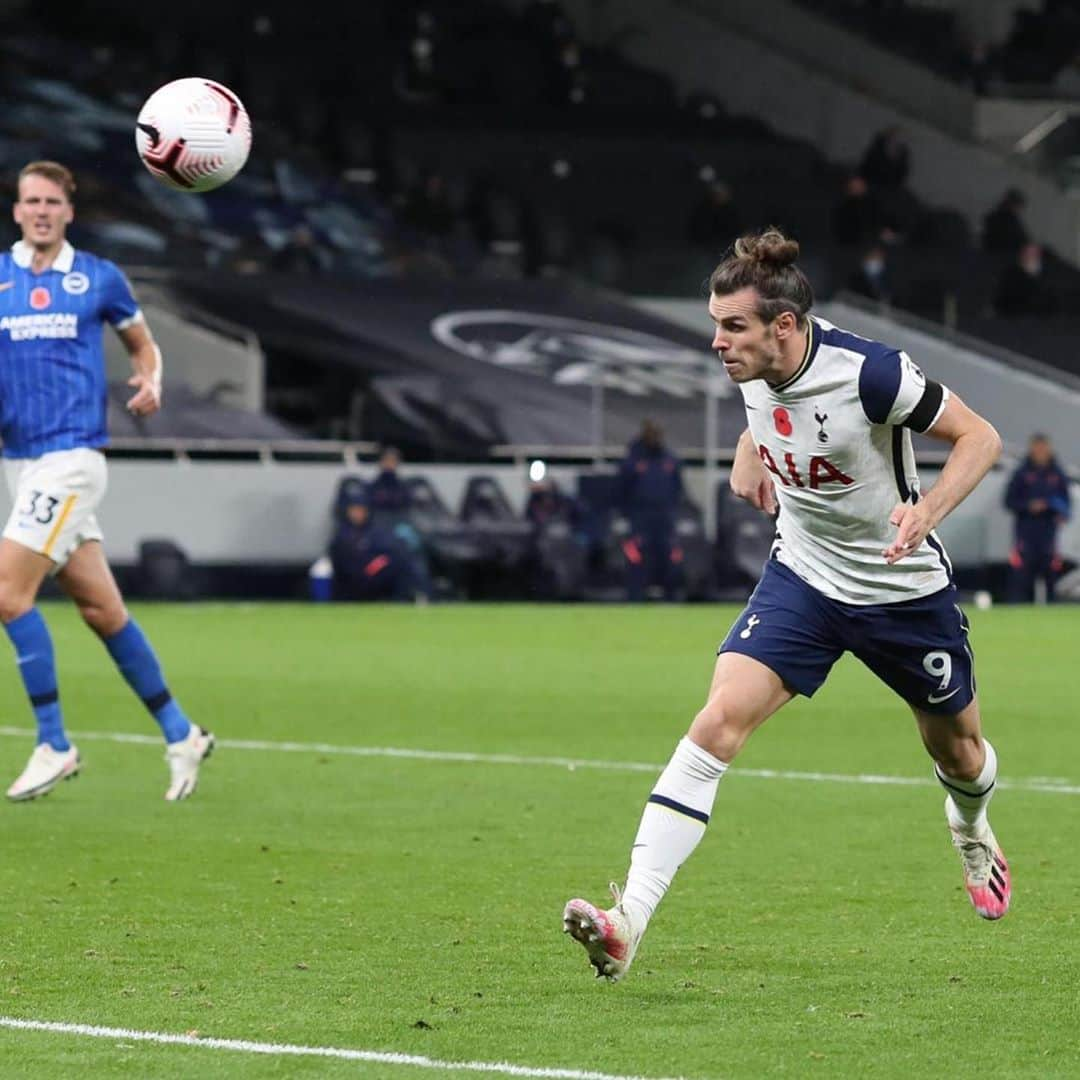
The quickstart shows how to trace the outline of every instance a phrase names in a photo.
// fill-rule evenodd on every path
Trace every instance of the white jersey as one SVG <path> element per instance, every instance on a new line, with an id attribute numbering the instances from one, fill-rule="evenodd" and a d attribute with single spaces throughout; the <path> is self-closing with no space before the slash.
<path id="1" fill-rule="evenodd" d="M 775 387 L 762 380 L 740 384 L 750 431 L 761 459 L 773 475 L 779 506 L 774 556 L 827 597 L 855 605 L 888 604 L 930 595 L 951 583 L 951 568 L 941 543 L 933 533 L 915 550 L 898 563 L 887 564 L 882 554 L 897 535 L 888 518 L 897 502 L 917 501 L 920 489 L 909 430 L 924 432 L 941 416 L 949 391 L 926 377 L 904 352 L 840 329 L 823 320 L 810 317 L 804 361 L 792 377 Z"/>

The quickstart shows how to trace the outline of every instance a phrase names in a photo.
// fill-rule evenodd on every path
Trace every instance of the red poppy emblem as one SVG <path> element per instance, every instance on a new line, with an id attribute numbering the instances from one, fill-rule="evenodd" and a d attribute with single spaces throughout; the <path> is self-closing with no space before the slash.
<path id="1" fill-rule="evenodd" d="M 792 434 L 793 429 L 790 416 L 787 410 L 783 407 L 779 407 L 774 410 L 773 415 L 775 426 L 778 433 L 784 436 L 788 436 Z"/>
<path id="2" fill-rule="evenodd" d="M 48 289 L 39 286 L 34 288 L 30 293 L 29 300 L 30 306 L 36 310 L 42 310 L 48 307 L 51 302 L 51 297 Z"/>

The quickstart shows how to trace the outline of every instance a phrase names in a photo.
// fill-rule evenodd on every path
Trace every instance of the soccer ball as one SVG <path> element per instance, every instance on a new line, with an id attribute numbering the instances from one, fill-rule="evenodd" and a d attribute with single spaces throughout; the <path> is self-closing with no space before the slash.
<path id="1" fill-rule="evenodd" d="M 219 187 L 234 177 L 245 164 L 250 150 L 252 134 L 248 113 L 236 95 L 222 84 L 203 78 L 182 78 L 163 85 L 148 98 L 138 115 L 135 133 L 136 147 L 140 160 L 154 177 L 169 187 L 186 192 L 206 192 Z"/>

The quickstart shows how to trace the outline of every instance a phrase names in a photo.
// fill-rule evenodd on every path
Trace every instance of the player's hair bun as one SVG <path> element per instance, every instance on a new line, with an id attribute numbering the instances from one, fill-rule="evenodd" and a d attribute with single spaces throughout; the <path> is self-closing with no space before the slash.
<path id="1" fill-rule="evenodd" d="M 745 235 L 738 240 L 709 278 L 709 289 L 713 295 L 726 296 L 745 288 L 753 288 L 759 294 L 755 310 L 762 321 L 768 323 L 784 312 L 793 313 L 801 326 L 813 303 L 813 290 L 806 276 L 796 264 L 800 249 L 799 244 L 771 225 L 759 233 Z"/>
<path id="2" fill-rule="evenodd" d="M 785 236 L 778 228 L 771 227 L 757 235 L 743 236 L 736 241 L 734 250 L 736 257 L 763 264 L 779 269 L 796 263 L 800 250 L 798 242 Z"/>

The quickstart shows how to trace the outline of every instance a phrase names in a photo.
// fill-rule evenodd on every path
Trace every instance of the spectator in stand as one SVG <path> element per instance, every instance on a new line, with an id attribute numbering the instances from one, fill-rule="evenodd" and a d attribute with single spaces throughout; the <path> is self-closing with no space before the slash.
<path id="1" fill-rule="evenodd" d="M 431 169 L 424 173 L 418 185 L 406 195 L 399 214 L 401 222 L 424 236 L 438 238 L 445 237 L 454 230 L 456 215 L 448 197 L 445 179 L 437 170 Z"/>
<path id="2" fill-rule="evenodd" d="M 1006 268 L 1000 280 L 994 302 L 994 310 L 999 316 L 1007 318 L 1031 316 L 1044 316 L 1054 314 L 1058 309 L 1057 297 L 1053 289 L 1044 279 L 1043 254 L 1041 246 L 1035 243 L 1027 243 L 1021 249 L 1015 261 Z"/>
<path id="3" fill-rule="evenodd" d="M 311 227 L 302 224 L 295 227 L 284 246 L 274 253 L 271 262 L 272 269 L 278 272 L 292 274 L 318 274 L 332 268 L 332 256 L 318 245 Z"/>
<path id="4" fill-rule="evenodd" d="M 882 230 L 881 213 L 877 201 L 870 191 L 866 181 L 861 175 L 855 174 L 845 180 L 843 196 L 832 208 L 832 236 L 839 244 L 847 246 L 862 246 L 878 239 Z"/>
<path id="5" fill-rule="evenodd" d="M 880 244 L 873 244 L 864 254 L 859 264 L 850 275 L 847 282 L 848 289 L 869 299 L 883 303 L 890 303 L 892 296 L 888 273 L 886 248 Z"/>
<path id="6" fill-rule="evenodd" d="M 742 217 L 733 200 L 731 189 L 725 181 L 710 178 L 706 183 L 701 195 L 691 211 L 687 227 L 687 240 L 695 247 L 715 253 L 721 252 L 730 246 L 742 231 Z"/>
<path id="7" fill-rule="evenodd" d="M 631 534 L 622 544 L 627 561 L 627 586 L 629 601 L 643 600 L 649 587 L 662 587 L 665 599 L 674 599 L 682 553 L 673 544 L 676 515 L 683 492 L 680 460 L 664 445 L 662 429 L 654 422 L 647 419 L 643 424 L 640 437 L 632 442 L 620 467 L 617 505 L 630 521 Z"/>
<path id="8" fill-rule="evenodd" d="M 411 491 L 398 474 L 401 458 L 400 451 L 394 446 L 384 446 L 381 451 L 378 464 L 380 471 L 370 486 L 370 504 L 373 511 L 384 511 L 392 513 L 402 513 L 410 508 L 412 501 Z"/>
<path id="9" fill-rule="evenodd" d="M 999 77 L 998 65 L 991 49 L 984 41 L 975 40 L 962 58 L 962 66 L 976 96 L 984 96 L 988 94 L 991 83 Z"/>
<path id="10" fill-rule="evenodd" d="M 899 127 L 892 126 L 881 131 L 875 136 L 863 157 L 858 171 L 866 183 L 878 209 L 881 231 L 876 239 L 892 243 L 909 234 L 917 224 L 921 212 L 918 202 L 905 186 L 910 169 L 910 152 Z"/>
<path id="11" fill-rule="evenodd" d="M 1070 516 L 1070 499 L 1068 478 L 1056 460 L 1050 439 L 1045 434 L 1036 434 L 1031 437 L 1027 456 L 1014 473 L 1007 488 L 1004 505 L 1015 515 L 1014 542 L 1009 561 L 1011 570 L 1008 595 L 1011 602 L 1030 602 L 1033 598 L 1035 581 L 1040 578 L 1045 582 L 1047 599 L 1052 601 L 1054 584 L 1063 567 L 1061 558 L 1056 549 L 1057 530 Z"/>
<path id="12" fill-rule="evenodd" d="M 865 153 L 859 168 L 859 173 L 871 188 L 884 192 L 899 189 L 905 186 L 910 170 L 910 152 L 907 143 L 903 140 L 901 129 L 895 125 L 884 129 L 876 135 Z"/>
<path id="13" fill-rule="evenodd" d="M 1010 255 L 1016 255 L 1029 241 L 1029 234 L 1020 214 L 1027 202 L 1023 192 L 1016 188 L 1010 188 L 1005 193 L 1000 202 L 985 215 L 983 222 L 983 246 L 986 251 Z"/>

